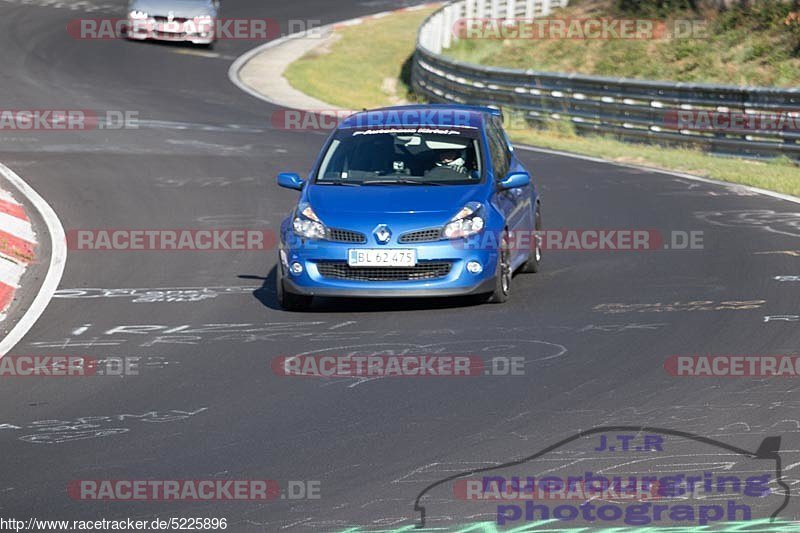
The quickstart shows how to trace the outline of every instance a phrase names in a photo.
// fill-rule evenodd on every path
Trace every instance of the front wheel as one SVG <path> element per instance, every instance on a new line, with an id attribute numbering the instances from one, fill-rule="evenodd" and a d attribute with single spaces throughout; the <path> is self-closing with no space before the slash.
<path id="1" fill-rule="evenodd" d="M 296 294 L 285 290 L 283 282 L 283 277 L 280 272 L 280 266 L 278 266 L 279 271 L 276 275 L 276 285 L 277 299 L 280 306 L 287 311 L 304 311 L 310 308 L 313 300 L 313 296 Z"/>
<path id="2" fill-rule="evenodd" d="M 488 303 L 503 303 L 507 301 L 510 295 L 511 281 L 513 273 L 511 265 L 511 255 L 509 247 L 510 240 L 507 228 L 503 234 L 500 245 L 498 261 L 495 277 L 495 288 L 488 298 Z"/>

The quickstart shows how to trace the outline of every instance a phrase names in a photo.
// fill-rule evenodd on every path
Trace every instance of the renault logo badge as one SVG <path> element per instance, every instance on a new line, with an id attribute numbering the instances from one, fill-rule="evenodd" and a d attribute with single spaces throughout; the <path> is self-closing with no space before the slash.
<path id="1" fill-rule="evenodd" d="M 383 244 L 388 243 L 392 235 L 392 234 L 388 226 L 383 223 L 375 228 L 373 233 L 378 243 Z"/>

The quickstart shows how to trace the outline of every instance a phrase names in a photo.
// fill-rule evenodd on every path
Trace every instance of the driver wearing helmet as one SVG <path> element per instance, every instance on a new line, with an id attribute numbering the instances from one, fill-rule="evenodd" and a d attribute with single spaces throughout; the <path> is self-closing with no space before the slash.
<path id="1" fill-rule="evenodd" d="M 462 174 L 466 174 L 467 170 L 465 166 L 465 161 L 461 154 L 456 150 L 444 150 L 438 155 L 438 159 L 436 163 L 436 167 L 449 169 Z"/>

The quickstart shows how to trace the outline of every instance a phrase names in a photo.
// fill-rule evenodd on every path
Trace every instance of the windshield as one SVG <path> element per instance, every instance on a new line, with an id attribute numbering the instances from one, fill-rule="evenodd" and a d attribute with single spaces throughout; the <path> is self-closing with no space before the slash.
<path id="1" fill-rule="evenodd" d="M 480 183 L 483 172 L 477 133 L 475 129 L 412 127 L 382 129 L 363 129 L 341 130 L 336 133 L 323 158 L 316 179 L 317 184 L 392 185 L 462 185 Z"/>

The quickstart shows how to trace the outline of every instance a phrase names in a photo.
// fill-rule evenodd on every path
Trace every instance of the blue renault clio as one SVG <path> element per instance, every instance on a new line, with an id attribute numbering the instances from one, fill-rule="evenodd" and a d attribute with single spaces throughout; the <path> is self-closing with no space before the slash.
<path id="1" fill-rule="evenodd" d="M 491 108 L 455 105 L 411 105 L 359 112 L 343 120 L 327 141 L 307 179 L 292 173 L 281 173 L 276 180 L 280 186 L 301 191 L 297 205 L 282 223 L 276 280 L 279 304 L 290 311 L 308 309 L 314 296 L 339 297 L 415 297 L 484 295 L 489 302 L 507 301 L 514 271 L 538 272 L 541 259 L 541 243 L 537 232 L 541 226 L 540 199 L 529 174 L 516 156 L 503 126 L 500 111 Z"/>

